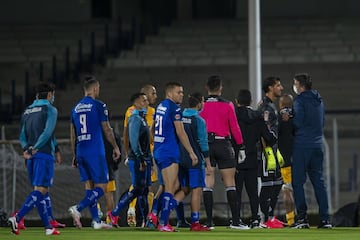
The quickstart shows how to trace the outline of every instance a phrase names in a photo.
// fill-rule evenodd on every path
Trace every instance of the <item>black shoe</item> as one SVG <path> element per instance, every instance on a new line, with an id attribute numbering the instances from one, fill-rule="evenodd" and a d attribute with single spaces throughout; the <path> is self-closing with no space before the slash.
<path id="1" fill-rule="evenodd" d="M 298 219 L 295 223 L 290 226 L 290 228 L 305 229 L 311 228 L 310 227 L 310 226 L 307 219 L 306 218 L 304 219 Z"/>
<path id="2" fill-rule="evenodd" d="M 320 225 L 318 225 L 319 230 L 320 228 L 325 229 L 331 229 L 332 227 L 331 223 L 327 220 L 323 220 L 325 221 L 321 221 Z"/>
<path id="3" fill-rule="evenodd" d="M 257 229 L 255 228 L 260 228 L 260 221 L 257 219 L 253 220 L 252 220 L 250 224 L 250 228 L 252 228 Z"/>
<path id="4" fill-rule="evenodd" d="M 206 225 L 205 226 L 212 230 L 215 229 L 215 225 L 214 225 L 213 221 L 207 221 Z"/>
<path id="5" fill-rule="evenodd" d="M 190 228 L 191 226 L 192 225 L 185 220 L 183 222 L 182 220 L 178 220 L 177 223 L 176 227 L 179 228 Z"/>

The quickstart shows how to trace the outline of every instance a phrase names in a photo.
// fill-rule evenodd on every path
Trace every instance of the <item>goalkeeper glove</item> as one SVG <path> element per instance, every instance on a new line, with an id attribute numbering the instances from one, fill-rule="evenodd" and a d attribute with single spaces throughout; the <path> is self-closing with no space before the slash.
<path id="1" fill-rule="evenodd" d="M 245 145 L 241 144 L 239 147 L 238 157 L 237 162 L 238 160 L 238 164 L 240 164 L 244 162 L 246 158 Z"/>
<path id="2" fill-rule="evenodd" d="M 273 150 L 270 146 L 266 146 L 264 150 L 264 154 L 266 159 L 266 170 L 269 171 L 276 170 L 276 160 L 274 155 Z"/>

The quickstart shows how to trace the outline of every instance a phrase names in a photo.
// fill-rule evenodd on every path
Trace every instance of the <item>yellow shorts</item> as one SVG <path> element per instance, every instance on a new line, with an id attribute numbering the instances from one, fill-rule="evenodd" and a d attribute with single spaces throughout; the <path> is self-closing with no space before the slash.
<path id="1" fill-rule="evenodd" d="M 157 182 L 158 178 L 157 177 L 157 171 L 151 171 L 151 181 L 152 183 Z"/>
<path id="2" fill-rule="evenodd" d="M 291 167 L 292 166 L 287 166 L 289 167 L 285 167 L 281 168 L 281 173 L 283 180 L 284 184 L 291 184 L 292 182 Z"/>
<path id="3" fill-rule="evenodd" d="M 112 181 L 109 181 L 106 188 L 106 192 L 115 192 L 116 190 L 116 185 L 115 180 L 110 180 Z"/>

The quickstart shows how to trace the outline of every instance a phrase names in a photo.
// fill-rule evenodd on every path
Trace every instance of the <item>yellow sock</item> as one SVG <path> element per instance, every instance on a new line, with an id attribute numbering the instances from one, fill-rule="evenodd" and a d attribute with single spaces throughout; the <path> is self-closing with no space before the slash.
<path id="1" fill-rule="evenodd" d="M 286 214 L 286 218 L 288 225 L 292 225 L 294 222 L 295 215 L 294 211 L 292 211 Z"/>
<path id="2" fill-rule="evenodd" d="M 136 198 L 129 204 L 129 208 L 131 208 L 135 209 L 136 208 L 137 198 Z M 133 186 L 131 185 L 129 189 L 129 191 L 133 190 Z"/>
<path id="3" fill-rule="evenodd" d="M 154 193 L 153 192 L 149 192 L 148 195 L 148 199 L 149 213 L 152 209 L 153 201 L 154 197 Z"/>

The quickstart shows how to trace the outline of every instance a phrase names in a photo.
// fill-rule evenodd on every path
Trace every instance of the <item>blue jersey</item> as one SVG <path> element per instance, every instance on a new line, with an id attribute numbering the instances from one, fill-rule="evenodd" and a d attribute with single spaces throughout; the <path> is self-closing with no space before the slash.
<path id="1" fill-rule="evenodd" d="M 169 99 L 165 99 L 160 103 L 156 109 L 155 116 L 155 124 L 154 147 L 154 158 L 159 161 L 170 158 L 175 160 L 175 162 L 178 162 L 180 157 L 179 146 L 179 139 L 178 139 L 174 123 L 176 121 L 182 121 L 182 112 L 180 107 L 174 102 Z"/>
<path id="2" fill-rule="evenodd" d="M 22 116 L 20 134 L 19 140 L 23 149 L 25 149 L 31 146 L 36 149 L 40 152 L 52 155 L 54 151 L 55 147 L 54 140 L 55 142 L 54 132 L 56 124 L 57 116 L 57 109 L 51 105 L 49 101 L 45 99 L 38 99 L 33 102 L 29 107 L 27 107 Z"/>
<path id="3" fill-rule="evenodd" d="M 93 98 L 86 96 L 73 108 L 71 116 L 71 121 L 75 127 L 76 143 L 76 156 L 93 155 L 105 155 L 104 144 L 102 134 L 102 127 L 101 122 L 108 122 L 108 111 L 106 105 L 102 102 Z"/>

